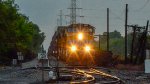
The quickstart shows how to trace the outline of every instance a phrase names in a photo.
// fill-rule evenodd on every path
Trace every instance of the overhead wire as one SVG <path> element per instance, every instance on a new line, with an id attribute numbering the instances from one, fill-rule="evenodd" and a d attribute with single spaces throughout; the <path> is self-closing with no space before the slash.
<path id="1" fill-rule="evenodd" d="M 116 14 L 112 11 L 110 9 L 110 16 L 111 14 L 115 16 L 115 18 L 113 18 L 121 21 L 124 22 L 124 20 L 122 16 L 123 16 L 124 13 L 125 15 L 125 11 L 122 12 L 120 16 Z M 127 23 L 132 24 L 130 22 Z"/>
<path id="2" fill-rule="evenodd" d="M 148 0 L 144 3 L 145 4 L 138 9 L 134 10 L 131 11 L 136 12 L 140 12 L 142 10 L 149 4 L 150 0 Z"/>
<path id="3" fill-rule="evenodd" d="M 122 17 L 116 14 L 112 11 L 110 9 L 110 14 L 114 15 L 116 20 L 117 19 L 123 21 L 125 20 L 122 18 L 120 18 Z"/>

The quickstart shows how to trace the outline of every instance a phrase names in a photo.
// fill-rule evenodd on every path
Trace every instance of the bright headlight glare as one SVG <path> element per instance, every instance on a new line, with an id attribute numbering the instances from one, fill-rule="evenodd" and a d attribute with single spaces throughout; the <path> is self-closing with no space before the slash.
<path id="1" fill-rule="evenodd" d="M 71 47 L 71 51 L 74 52 L 77 50 L 76 46 L 74 45 L 72 46 Z"/>
<path id="2" fill-rule="evenodd" d="M 89 52 L 91 50 L 90 46 L 85 46 L 85 51 Z"/>
<path id="3" fill-rule="evenodd" d="M 83 39 L 83 35 L 84 34 L 80 33 L 78 35 L 78 40 L 82 40 Z"/>

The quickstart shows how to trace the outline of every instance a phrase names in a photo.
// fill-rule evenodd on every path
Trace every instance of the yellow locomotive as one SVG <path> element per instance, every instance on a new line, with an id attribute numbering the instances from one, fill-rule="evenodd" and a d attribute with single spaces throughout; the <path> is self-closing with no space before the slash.
<path id="1" fill-rule="evenodd" d="M 58 57 L 59 55 L 59 59 L 60 59 L 71 65 L 86 65 L 93 64 L 94 62 L 93 53 L 94 55 L 94 45 L 93 47 L 94 39 L 95 27 L 92 26 L 88 24 L 72 24 L 68 26 L 60 26 L 58 27 L 56 32 L 55 33 L 55 34 L 52 39 L 52 42 L 51 42 L 49 50 L 51 55 Z"/>

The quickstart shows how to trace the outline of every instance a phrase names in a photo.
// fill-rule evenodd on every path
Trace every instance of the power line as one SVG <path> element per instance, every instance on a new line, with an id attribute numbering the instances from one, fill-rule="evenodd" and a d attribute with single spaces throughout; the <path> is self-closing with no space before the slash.
<path id="1" fill-rule="evenodd" d="M 144 3 L 145 4 L 138 9 L 134 10 L 132 11 L 134 12 L 140 12 L 142 10 L 149 4 L 150 0 L 148 0 Z"/>
<path id="2" fill-rule="evenodd" d="M 110 9 L 110 13 L 116 17 L 114 18 L 120 20 L 124 22 L 124 19 L 120 16 L 116 14 L 112 11 Z"/>
<path id="3" fill-rule="evenodd" d="M 83 9 L 81 8 L 77 8 L 76 0 L 71 0 L 71 7 L 67 9 L 70 9 L 70 15 L 65 15 L 70 17 L 70 23 L 72 24 L 76 24 L 76 17 L 84 17 L 82 16 L 77 16 L 76 14 L 76 10 L 79 9 Z"/>

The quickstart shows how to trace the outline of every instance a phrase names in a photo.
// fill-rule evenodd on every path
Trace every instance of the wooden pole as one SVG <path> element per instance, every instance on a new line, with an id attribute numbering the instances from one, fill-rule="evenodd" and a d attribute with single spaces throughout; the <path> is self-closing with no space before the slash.
<path id="1" fill-rule="evenodd" d="M 107 51 L 109 51 L 109 8 L 107 8 Z"/>
<path id="2" fill-rule="evenodd" d="M 125 21 L 125 63 L 126 65 L 128 61 L 127 58 L 127 27 L 128 15 L 128 4 L 126 4 L 126 8 Z"/>

